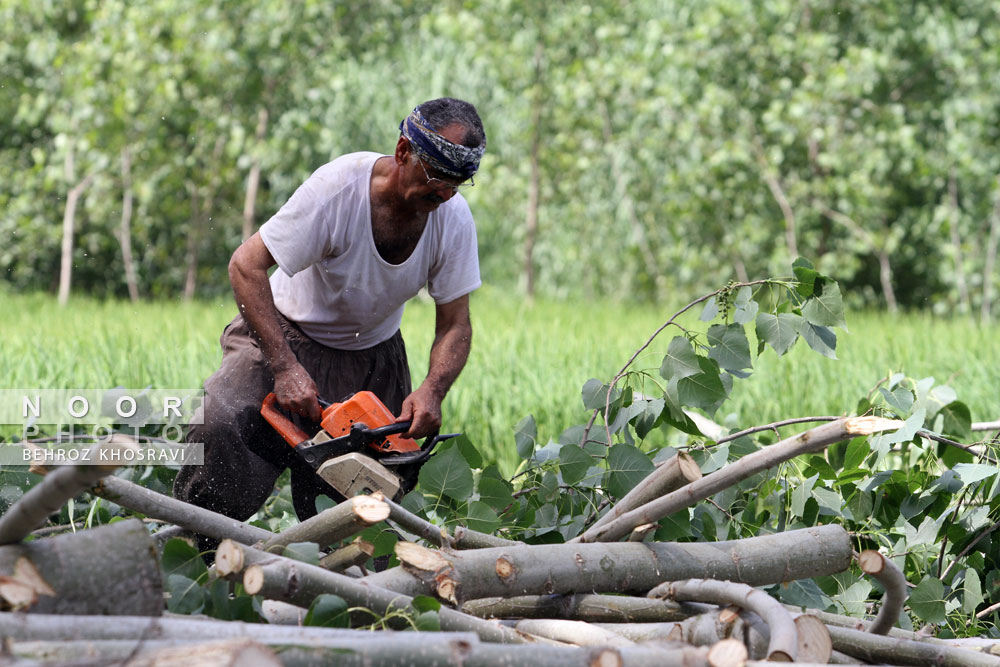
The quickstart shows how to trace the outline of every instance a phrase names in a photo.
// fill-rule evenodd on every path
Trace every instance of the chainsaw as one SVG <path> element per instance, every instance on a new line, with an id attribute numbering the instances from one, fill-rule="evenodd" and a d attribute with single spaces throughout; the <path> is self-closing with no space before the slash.
<path id="1" fill-rule="evenodd" d="M 411 427 L 411 421 L 397 422 L 389 410 L 375 394 L 369 391 L 360 391 L 339 403 L 320 402 L 323 409 L 319 432 L 311 438 L 279 410 L 275 394 L 270 392 L 263 402 L 260 413 L 311 468 L 337 492 L 346 498 L 362 493 L 382 492 L 386 498 L 397 499 L 413 488 L 419 468 L 430 456 L 437 443 L 459 435 L 459 433 L 427 436 L 422 446 L 412 439 L 401 436 Z"/>

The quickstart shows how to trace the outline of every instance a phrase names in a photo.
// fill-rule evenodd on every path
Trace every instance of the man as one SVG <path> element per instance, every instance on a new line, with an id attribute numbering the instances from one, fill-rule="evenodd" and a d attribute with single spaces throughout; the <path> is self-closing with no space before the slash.
<path id="1" fill-rule="evenodd" d="M 228 271 L 240 313 L 222 333 L 223 360 L 220 369 L 205 382 L 204 424 L 192 426 L 187 440 L 205 443 L 205 465 L 182 467 L 174 484 L 175 497 L 243 521 L 266 501 L 283 469 L 292 468 L 293 505 L 300 520 L 314 515 L 317 494 L 335 495 L 259 415 L 261 403 L 270 391 L 306 433 L 315 433 L 322 413 L 317 397 L 336 402 L 357 391 L 372 390 L 401 421 L 413 421 L 406 437 L 423 438 L 441 426 L 441 401 L 467 361 L 471 340 L 469 294 L 480 286 L 475 227 L 466 201 L 457 194 L 460 186 L 471 185 L 487 142 L 481 121 L 473 105 L 448 97 L 420 104 L 402 123 L 394 154 L 355 153 L 342 156 L 315 171 L 276 214 L 234 252 Z M 436 304 L 436 323 L 427 376 L 412 392 L 405 347 L 399 329 L 404 303 L 426 285 Z"/>

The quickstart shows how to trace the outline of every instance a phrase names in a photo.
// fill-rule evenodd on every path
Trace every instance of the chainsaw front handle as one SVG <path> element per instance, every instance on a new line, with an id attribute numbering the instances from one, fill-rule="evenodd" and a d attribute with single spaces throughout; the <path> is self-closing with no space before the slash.
<path id="1" fill-rule="evenodd" d="M 271 392 L 265 398 L 262 404 L 260 412 L 265 419 L 285 440 L 288 444 L 294 448 L 309 439 L 309 436 L 282 413 L 279 411 L 275 393 Z"/>

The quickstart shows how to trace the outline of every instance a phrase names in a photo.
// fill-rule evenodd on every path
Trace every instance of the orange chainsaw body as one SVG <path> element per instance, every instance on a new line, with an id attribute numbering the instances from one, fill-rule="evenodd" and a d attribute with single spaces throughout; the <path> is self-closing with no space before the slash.
<path id="1" fill-rule="evenodd" d="M 355 423 L 361 423 L 372 429 L 395 423 L 396 418 L 373 392 L 367 391 L 359 391 L 341 403 L 334 403 L 323 410 L 321 426 L 333 439 L 347 434 Z M 421 449 L 415 440 L 397 434 L 388 436 L 379 442 L 372 443 L 372 447 L 382 452 L 407 453 Z"/>

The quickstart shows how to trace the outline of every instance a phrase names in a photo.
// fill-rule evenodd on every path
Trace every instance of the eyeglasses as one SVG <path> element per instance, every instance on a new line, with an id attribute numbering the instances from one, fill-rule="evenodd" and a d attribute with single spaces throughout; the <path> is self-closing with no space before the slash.
<path id="1" fill-rule="evenodd" d="M 456 191 L 461 187 L 471 187 L 475 185 L 473 177 L 471 177 L 466 181 L 459 183 L 455 183 L 436 178 L 430 176 L 422 160 L 414 154 L 421 167 L 427 180 L 427 185 L 436 190 L 447 190 Z"/>

